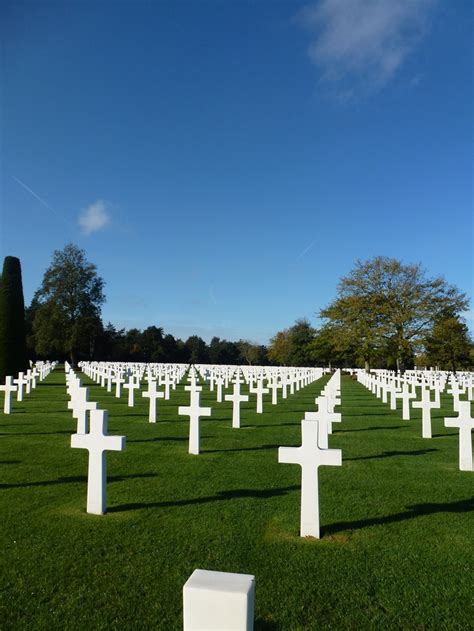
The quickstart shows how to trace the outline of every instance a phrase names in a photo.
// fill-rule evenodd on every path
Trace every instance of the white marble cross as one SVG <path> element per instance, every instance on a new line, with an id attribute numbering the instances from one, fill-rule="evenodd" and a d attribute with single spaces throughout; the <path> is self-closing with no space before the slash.
<path id="1" fill-rule="evenodd" d="M 107 392 L 111 392 L 112 391 L 112 387 L 113 373 L 111 369 L 109 369 L 106 375 L 107 387 Z"/>
<path id="2" fill-rule="evenodd" d="M 184 388 L 190 391 L 190 406 L 179 406 L 178 411 L 178 415 L 185 415 L 190 417 L 189 440 L 189 454 L 198 455 L 200 451 L 200 430 L 199 421 L 201 416 L 211 417 L 211 407 L 200 407 L 200 393 L 202 387 L 190 385 Z"/>
<path id="3" fill-rule="evenodd" d="M 222 390 L 224 382 L 224 377 L 220 374 L 216 376 L 215 382 L 217 386 L 217 402 L 222 402 Z"/>
<path id="4" fill-rule="evenodd" d="M 341 404 L 341 400 L 332 398 L 327 395 L 322 396 L 316 397 L 315 402 L 318 406 L 318 414 L 323 415 L 327 417 L 328 425 L 328 433 L 332 435 L 332 423 L 340 423 L 342 419 L 341 413 L 333 411 L 336 404 L 339 405 Z"/>
<path id="5" fill-rule="evenodd" d="M 28 369 L 26 375 L 26 381 L 27 379 L 26 388 L 26 394 L 30 394 L 31 393 L 32 381 L 31 373 L 31 369 Z"/>
<path id="6" fill-rule="evenodd" d="M 278 390 L 281 386 L 276 376 L 274 376 L 274 378 L 270 381 L 267 384 L 269 388 L 272 392 L 272 405 L 276 405 L 278 403 L 278 399 L 277 396 Z"/>
<path id="7" fill-rule="evenodd" d="M 11 414 L 11 396 L 12 392 L 16 392 L 18 387 L 13 384 L 13 380 L 11 376 L 6 376 L 5 381 L 5 385 L 0 386 L 0 391 L 4 391 L 4 414 Z"/>
<path id="8" fill-rule="evenodd" d="M 390 394 L 390 409 L 392 410 L 396 410 L 396 401 L 397 395 L 400 391 L 397 385 L 396 386 L 396 382 L 392 381 L 388 386 L 388 390 Z"/>
<path id="9" fill-rule="evenodd" d="M 37 382 L 36 381 L 39 376 L 39 372 L 37 371 L 36 366 L 32 368 L 31 375 L 31 386 L 34 390 L 37 386 Z"/>
<path id="10" fill-rule="evenodd" d="M 257 395 L 257 401 L 256 412 L 260 414 L 263 413 L 263 395 L 268 393 L 270 389 L 263 387 L 263 379 L 259 379 L 256 386 L 250 388 L 250 392 Z"/>
<path id="11" fill-rule="evenodd" d="M 318 422 L 318 444 L 321 449 L 328 449 L 328 437 L 332 432 L 331 426 L 335 416 L 341 416 L 338 414 L 329 412 L 328 409 L 326 397 L 322 396 L 316 398 L 316 402 L 318 406 L 318 412 L 306 412 L 303 420 L 314 421 Z"/>
<path id="12" fill-rule="evenodd" d="M 77 418 L 77 434 L 86 434 L 88 431 L 88 413 L 91 410 L 96 410 L 99 405 L 95 402 L 88 401 L 89 395 L 89 389 L 86 387 L 79 387 L 73 392 L 71 401 L 68 404 L 68 408 L 72 410 L 73 417 Z"/>
<path id="13" fill-rule="evenodd" d="M 115 393 L 115 397 L 120 399 L 121 395 L 121 384 L 125 384 L 125 380 L 122 376 L 122 373 L 118 370 L 114 378 L 114 382 L 116 386 Z"/>
<path id="14" fill-rule="evenodd" d="M 126 384 L 124 384 L 124 388 L 128 390 L 128 407 L 134 407 L 134 390 L 140 388 L 140 386 L 137 380 L 133 374 L 132 373 L 129 377 L 129 382 Z"/>
<path id="15" fill-rule="evenodd" d="M 165 388 L 164 395 L 164 399 L 169 401 L 170 397 L 170 386 L 173 385 L 173 380 L 170 376 L 168 372 L 166 372 L 162 379 L 162 386 L 163 384 Z"/>
<path id="16" fill-rule="evenodd" d="M 319 509 L 318 468 L 323 465 L 342 466 L 342 452 L 338 449 L 321 449 L 318 445 L 318 422 L 303 419 L 301 423 L 302 433 L 302 445 L 298 447 L 280 447 L 278 453 L 278 463 L 299 464 L 302 470 L 301 501 L 300 536 L 309 536 L 320 538 Z"/>
<path id="17" fill-rule="evenodd" d="M 165 398 L 165 393 L 157 390 L 157 385 L 156 381 L 148 381 L 148 391 L 142 392 L 142 397 L 149 398 L 149 423 L 156 423 L 156 400 L 159 398 Z"/>
<path id="18" fill-rule="evenodd" d="M 225 395 L 225 401 L 231 401 L 233 404 L 232 427 L 235 428 L 240 428 L 240 403 L 248 401 L 249 399 L 248 395 L 243 395 L 240 390 L 241 382 L 240 380 L 234 382 L 234 386 L 233 393 Z"/>
<path id="19" fill-rule="evenodd" d="M 458 417 L 444 419 L 444 423 L 446 427 L 455 427 L 459 428 L 459 469 L 462 471 L 474 471 L 473 461 L 472 438 L 471 432 L 474 428 L 474 420 L 471 415 L 471 406 L 470 401 L 460 401 L 458 403 Z"/>
<path id="20" fill-rule="evenodd" d="M 71 439 L 71 447 L 87 449 L 89 453 L 87 498 L 87 512 L 100 515 L 106 513 L 106 451 L 120 451 L 125 450 L 126 436 L 107 436 L 108 413 L 104 410 L 92 410 L 90 414 L 90 434 L 72 434 Z"/>
<path id="21" fill-rule="evenodd" d="M 431 401 L 430 394 L 430 389 L 426 388 L 422 388 L 421 395 L 421 401 L 415 401 L 411 404 L 413 408 L 422 408 L 422 438 L 432 438 L 431 413 L 431 409 L 440 407 L 436 401 Z"/>
<path id="22" fill-rule="evenodd" d="M 22 403 L 23 399 L 23 386 L 27 384 L 28 380 L 24 377 L 24 373 L 20 372 L 17 379 L 14 380 L 14 382 L 17 386 L 18 387 L 17 394 L 17 401 Z"/>
<path id="23" fill-rule="evenodd" d="M 402 420 L 410 420 L 410 400 L 415 397 L 410 391 L 407 383 L 404 383 L 402 387 L 402 391 L 396 394 L 396 398 L 401 398 L 403 402 L 402 409 Z"/>

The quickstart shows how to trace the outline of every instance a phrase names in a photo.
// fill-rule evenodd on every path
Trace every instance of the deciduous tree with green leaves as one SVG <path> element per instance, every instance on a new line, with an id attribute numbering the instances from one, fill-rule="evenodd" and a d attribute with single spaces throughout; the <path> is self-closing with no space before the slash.
<path id="1" fill-rule="evenodd" d="M 92 354 L 95 340 L 102 328 L 100 317 L 101 306 L 105 300 L 103 291 L 104 281 L 98 276 L 96 265 L 87 261 L 85 251 L 73 244 L 67 244 L 64 249 L 54 251 L 51 265 L 45 272 L 41 286 L 35 295 L 36 306 L 33 323 L 33 332 L 37 354 L 50 354 L 54 352 L 68 355 L 72 364 L 76 364 L 78 352 L 89 358 Z"/>
<path id="2" fill-rule="evenodd" d="M 289 329 L 285 329 L 276 333 L 271 339 L 268 349 L 268 357 L 272 363 L 283 365 L 288 365 L 290 361 L 292 350 L 293 350 L 291 336 Z"/>
<path id="3" fill-rule="evenodd" d="M 450 314 L 446 314 L 436 320 L 430 334 L 427 338 L 425 347 L 427 359 L 431 364 L 436 365 L 443 369 L 447 369 L 456 372 L 459 367 L 469 367 L 471 360 L 470 353 L 472 345 L 467 325 L 462 321 L 460 317 Z"/>
<path id="4" fill-rule="evenodd" d="M 399 260 L 379 256 L 367 261 L 358 261 L 352 271 L 339 282 L 337 297 L 331 304 L 320 312 L 321 317 L 340 328 L 347 337 L 347 342 L 350 346 L 355 344 L 363 357 L 367 369 L 374 357 L 385 352 L 388 347 L 395 353 L 397 368 L 402 369 L 407 357 L 412 355 L 414 348 L 419 346 L 437 318 L 447 310 L 456 315 L 468 307 L 467 297 L 454 286 L 449 284 L 441 277 L 429 278 L 420 264 L 403 265 Z"/>

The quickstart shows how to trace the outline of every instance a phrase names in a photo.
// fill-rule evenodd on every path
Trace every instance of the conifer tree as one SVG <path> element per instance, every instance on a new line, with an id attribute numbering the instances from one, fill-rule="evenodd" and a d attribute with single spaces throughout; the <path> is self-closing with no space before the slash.
<path id="1" fill-rule="evenodd" d="M 21 268 L 20 260 L 16 257 L 8 256 L 4 259 L 2 276 L 0 282 L 0 383 L 4 383 L 6 375 L 15 376 L 21 371 L 25 371 L 27 367 L 26 345 L 25 338 L 25 315 Z"/>

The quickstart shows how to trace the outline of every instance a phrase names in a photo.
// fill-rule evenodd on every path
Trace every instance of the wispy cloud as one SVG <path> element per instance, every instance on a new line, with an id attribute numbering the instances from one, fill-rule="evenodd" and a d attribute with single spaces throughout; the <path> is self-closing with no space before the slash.
<path id="1" fill-rule="evenodd" d="M 318 240 L 314 240 L 299 253 L 295 260 L 295 262 L 297 262 L 303 258 L 316 244 Z"/>
<path id="2" fill-rule="evenodd" d="M 78 219 L 78 222 L 81 228 L 81 232 L 86 235 L 87 235 L 100 230 L 110 223 L 110 216 L 107 211 L 107 204 L 102 200 L 98 200 L 80 211 Z"/>
<path id="3" fill-rule="evenodd" d="M 18 178 L 12 175 L 10 177 L 40 202 L 44 206 L 50 210 L 54 215 L 62 221 L 66 223 L 65 218 L 60 215 L 54 208 L 43 199 L 34 191 Z"/>
<path id="4" fill-rule="evenodd" d="M 349 97 L 361 91 L 372 92 L 380 89 L 390 81 L 419 42 L 426 30 L 430 11 L 437 0 L 321 0 L 316 4 L 307 6 L 299 15 L 299 21 L 312 32 L 314 37 L 308 49 L 309 58 L 322 72 L 321 79 L 338 89 L 341 93 Z"/>

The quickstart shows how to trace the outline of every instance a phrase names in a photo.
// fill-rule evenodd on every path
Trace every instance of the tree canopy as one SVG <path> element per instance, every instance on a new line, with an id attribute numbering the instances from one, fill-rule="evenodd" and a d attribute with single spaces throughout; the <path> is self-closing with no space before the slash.
<path id="1" fill-rule="evenodd" d="M 426 341 L 426 357 L 430 364 L 438 366 L 443 369 L 451 370 L 455 373 L 459 366 L 469 364 L 471 357 L 472 342 L 470 338 L 467 325 L 457 316 L 450 314 L 445 314 L 436 320 L 432 330 Z"/>
<path id="2" fill-rule="evenodd" d="M 467 297 L 455 287 L 449 284 L 441 277 L 429 278 L 420 264 L 403 265 L 399 260 L 380 256 L 365 262 L 358 261 L 352 271 L 339 282 L 336 299 L 320 312 L 321 317 L 339 327 L 347 346 L 356 345 L 368 365 L 373 358 L 381 354 L 394 354 L 397 368 L 404 366 L 423 341 L 436 319 L 445 311 L 456 314 L 466 309 L 468 305 Z"/>
<path id="3" fill-rule="evenodd" d="M 103 291 L 104 281 L 98 276 L 96 266 L 86 260 L 85 252 L 73 244 L 67 244 L 64 249 L 55 251 L 51 265 L 45 272 L 41 286 L 37 291 L 34 298 L 36 305 L 33 323 L 33 333 L 37 352 L 41 353 L 50 352 L 67 353 L 74 365 L 79 351 L 91 354 L 101 327 L 100 311 L 105 299 Z"/>

